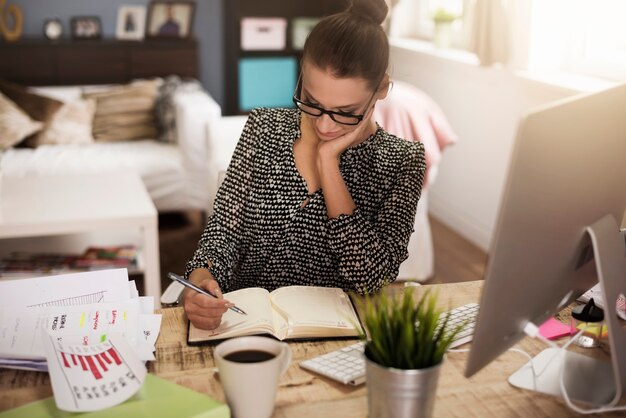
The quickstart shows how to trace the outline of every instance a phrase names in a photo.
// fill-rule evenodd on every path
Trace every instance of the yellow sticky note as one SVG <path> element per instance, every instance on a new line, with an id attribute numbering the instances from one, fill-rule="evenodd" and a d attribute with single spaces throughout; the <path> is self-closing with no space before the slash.
<path id="1" fill-rule="evenodd" d="M 586 327 L 586 331 L 585 332 L 596 335 L 598 334 L 598 330 L 599 324 L 587 323 L 579 323 L 576 328 L 579 330 L 581 330 Z M 606 337 L 608 334 L 608 330 L 607 326 L 603 324 L 602 326 L 602 330 L 601 337 Z"/>

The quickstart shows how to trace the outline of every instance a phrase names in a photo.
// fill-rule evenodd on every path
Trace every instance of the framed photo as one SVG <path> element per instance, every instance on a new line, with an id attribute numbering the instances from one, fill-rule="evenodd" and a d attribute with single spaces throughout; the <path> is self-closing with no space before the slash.
<path id="1" fill-rule="evenodd" d="M 133 6 L 123 5 L 118 8 L 118 11 L 116 27 L 116 38 L 123 40 L 143 40 L 145 33 L 146 11 L 146 6 Z"/>
<path id="2" fill-rule="evenodd" d="M 181 39 L 188 38 L 192 35 L 192 27 L 195 8 L 195 2 L 191 1 L 150 1 L 148 8 L 148 15 L 146 32 L 148 37 L 157 38 L 177 38 Z"/>
<path id="3" fill-rule="evenodd" d="M 97 39 L 101 38 L 102 34 L 101 23 L 100 18 L 96 16 L 76 16 L 71 18 L 71 32 L 72 38 L 77 39 Z"/>

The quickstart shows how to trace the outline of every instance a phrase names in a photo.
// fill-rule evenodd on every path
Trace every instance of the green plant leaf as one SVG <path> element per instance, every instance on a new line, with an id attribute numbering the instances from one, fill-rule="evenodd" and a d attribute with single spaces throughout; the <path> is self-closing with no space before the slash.
<path id="1" fill-rule="evenodd" d="M 442 325 L 438 327 L 438 321 L 442 313 L 437 306 L 438 292 L 425 291 L 421 296 L 411 288 L 406 288 L 400 297 L 393 297 L 384 289 L 377 295 L 369 295 L 364 298 L 364 304 L 361 310 L 364 314 L 363 322 L 369 333 L 365 351 L 368 358 L 383 366 L 404 369 L 416 369 L 430 367 L 440 363 L 446 351 L 464 325 L 449 329 L 448 316 L 442 317 Z"/>
<path id="2" fill-rule="evenodd" d="M 439 8 L 432 14 L 432 18 L 434 22 L 439 23 L 449 23 L 461 17 L 459 15 L 449 11 L 443 8 Z"/>

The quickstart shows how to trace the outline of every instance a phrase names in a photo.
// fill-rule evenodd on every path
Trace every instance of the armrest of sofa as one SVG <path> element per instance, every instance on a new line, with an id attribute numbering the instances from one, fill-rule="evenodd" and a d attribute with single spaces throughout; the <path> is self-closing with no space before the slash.
<path id="1" fill-rule="evenodd" d="M 217 120 L 211 121 L 206 125 L 206 129 L 208 140 L 209 155 L 207 160 L 209 169 L 208 177 L 209 201 L 209 215 L 212 211 L 213 204 L 220 181 L 219 174 L 227 169 L 236 146 L 239 140 L 245 124 L 247 120 L 247 116 L 224 116 Z"/>
<path id="2" fill-rule="evenodd" d="M 209 95 L 205 92 L 200 90 L 188 91 L 182 90 L 175 95 L 174 100 L 176 111 L 176 120 L 177 140 L 183 157 L 183 161 L 187 168 L 192 171 L 206 171 L 206 163 L 209 157 L 209 151 L 206 126 L 217 121 L 221 118 L 221 108 L 217 102 Z"/>

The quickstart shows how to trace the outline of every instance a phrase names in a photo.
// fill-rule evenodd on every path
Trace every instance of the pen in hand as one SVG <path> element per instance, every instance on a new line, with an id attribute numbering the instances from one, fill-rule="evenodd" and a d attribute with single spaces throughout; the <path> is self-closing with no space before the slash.
<path id="1" fill-rule="evenodd" d="M 217 298 L 216 296 L 201 288 L 193 283 L 178 275 L 170 272 L 168 276 L 171 280 L 175 281 L 187 287 L 192 289 L 197 292 L 202 294 L 213 298 Z M 229 309 L 233 311 L 243 315 L 247 315 L 247 313 L 235 306 L 230 306 Z"/>

